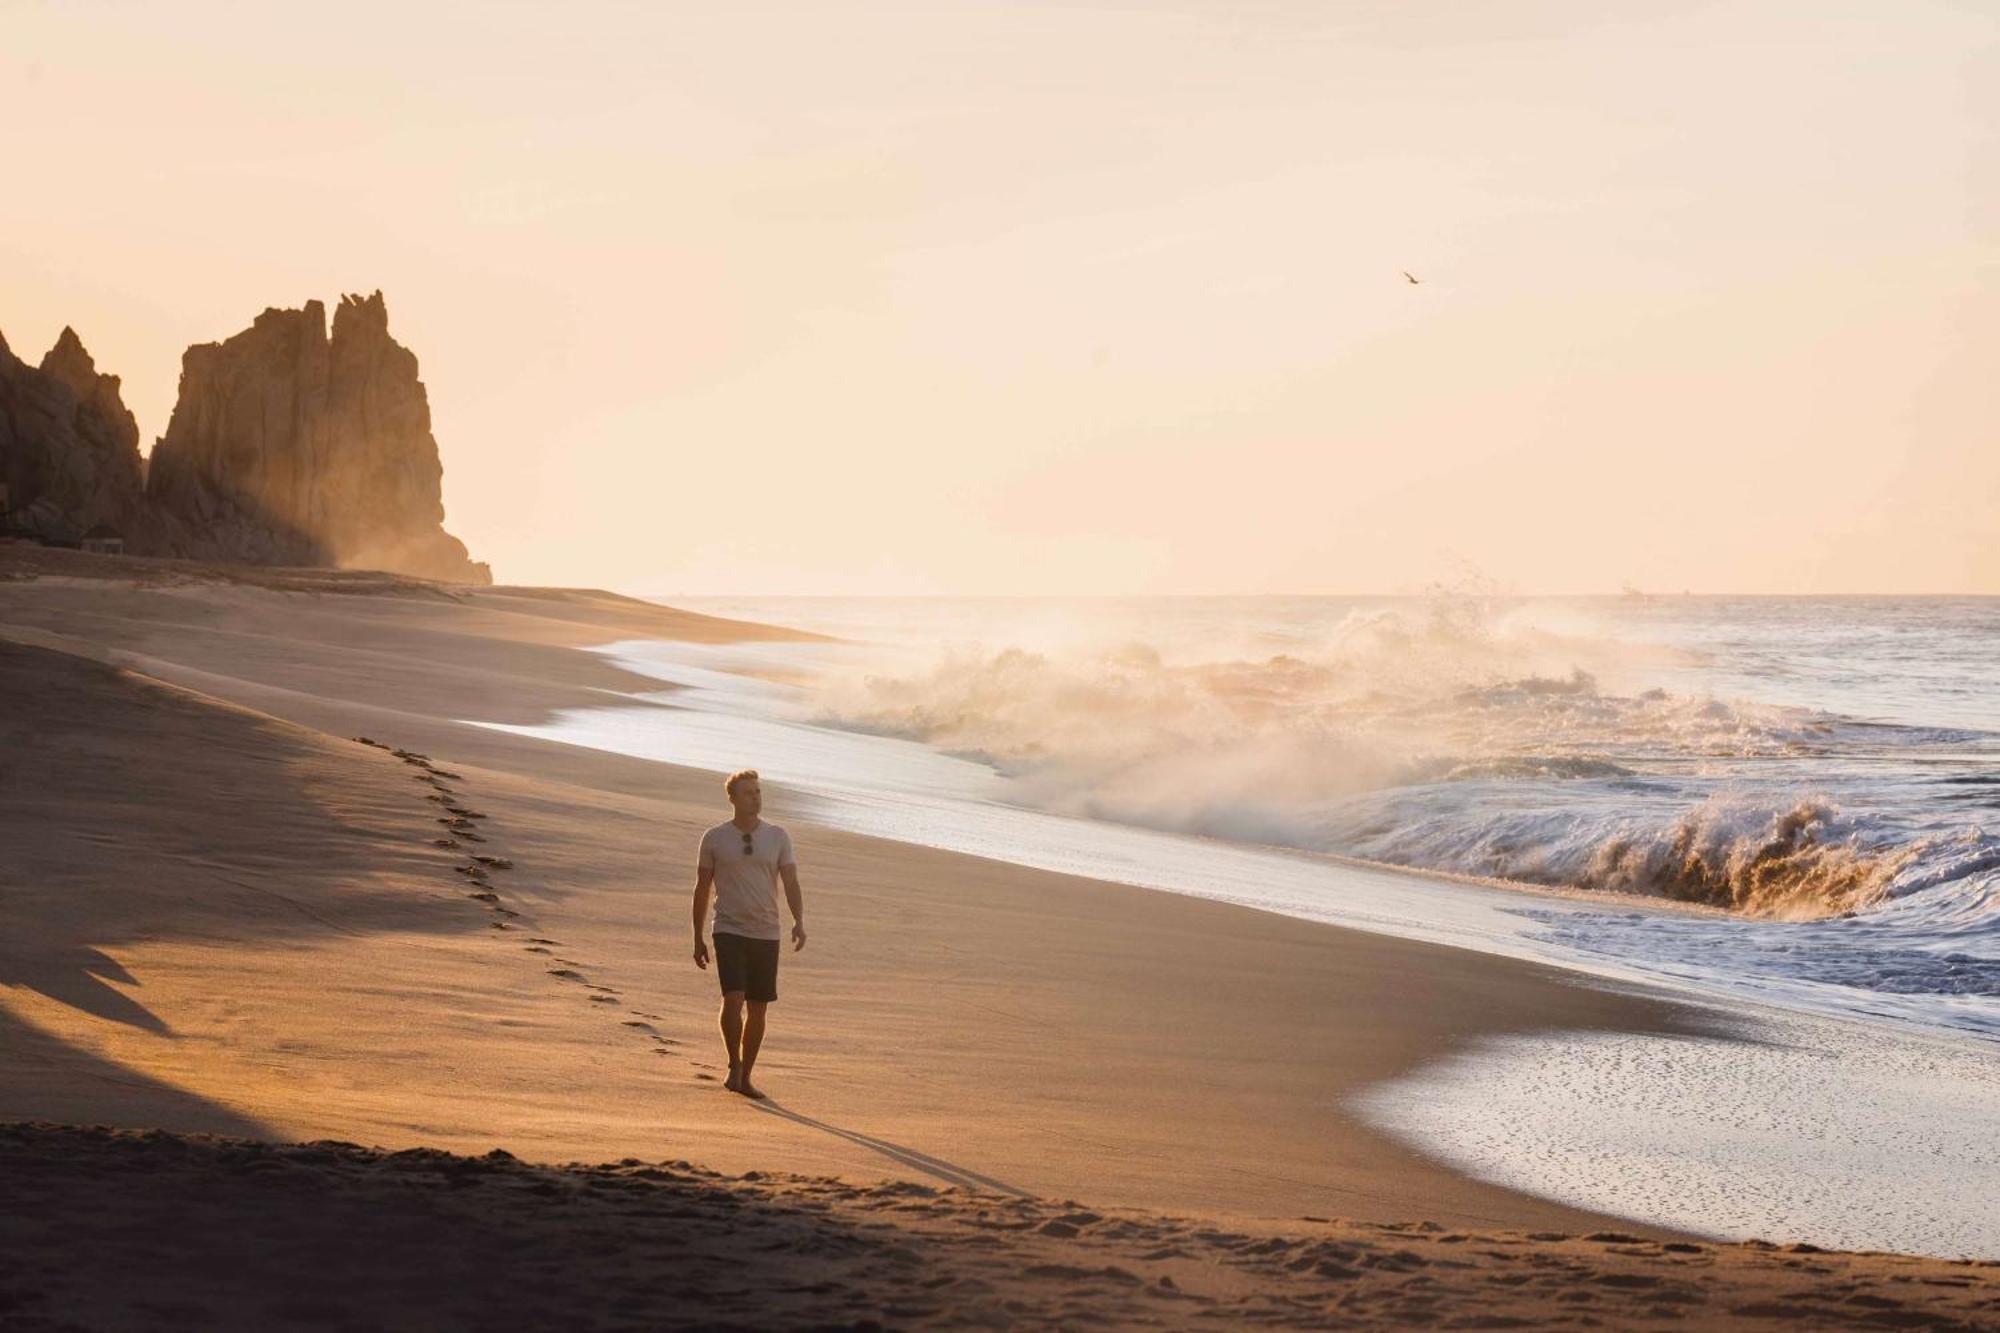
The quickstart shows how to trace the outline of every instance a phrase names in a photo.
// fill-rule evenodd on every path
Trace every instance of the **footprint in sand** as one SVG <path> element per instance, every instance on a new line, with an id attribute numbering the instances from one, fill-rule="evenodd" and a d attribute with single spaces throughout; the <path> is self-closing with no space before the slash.
<path id="1" fill-rule="evenodd" d="M 437 776 L 444 779 L 455 781 L 462 781 L 462 775 L 446 770 L 433 768 L 431 771 Z"/>
<path id="2" fill-rule="evenodd" d="M 627 1011 L 639 1018 L 657 1021 L 661 1021 L 661 1016 L 656 1014 L 643 1011 L 631 1010 L 633 1011 Z"/>
<path id="3" fill-rule="evenodd" d="M 551 955 L 552 951 L 544 947 L 533 945 L 525 946 L 525 951 L 538 954 Z"/>
<path id="4" fill-rule="evenodd" d="M 650 1034 L 655 1033 L 650 1023 L 638 1020 L 623 1020 L 622 1025 L 630 1028 L 642 1030 Z"/>
<path id="5" fill-rule="evenodd" d="M 603 1004 L 616 1003 L 615 998 L 607 996 L 597 995 L 589 997 L 589 1002 Z"/>
<path id="6" fill-rule="evenodd" d="M 438 838 L 431 841 L 432 845 L 440 848 L 449 849 L 458 849 L 461 845 L 459 842 L 450 838 Z"/>
<path id="7" fill-rule="evenodd" d="M 530 937 L 529 942 L 533 944 L 548 945 L 560 945 L 561 941 L 546 937 Z"/>
<path id="8" fill-rule="evenodd" d="M 697 1073 L 695 1077 L 700 1080 L 707 1081 L 715 1081 L 715 1075 L 707 1073 Z"/>
<path id="9" fill-rule="evenodd" d="M 475 854 L 471 859 L 493 869 L 512 869 L 514 864 L 509 858 L 479 854 Z"/>
<path id="10" fill-rule="evenodd" d="M 549 969 L 547 974 L 563 979 L 584 983 L 585 979 L 580 973 L 568 968 Z"/>
<path id="11" fill-rule="evenodd" d="M 490 892 L 480 891 L 466 895 L 471 899 L 491 904 L 497 904 L 499 900 L 496 894 Z"/>

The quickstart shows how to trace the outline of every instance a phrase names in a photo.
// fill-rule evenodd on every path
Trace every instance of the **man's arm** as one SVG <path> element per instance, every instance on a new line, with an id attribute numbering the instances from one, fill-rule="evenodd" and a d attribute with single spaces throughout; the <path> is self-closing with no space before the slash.
<path id="1" fill-rule="evenodd" d="M 785 894 L 794 922 L 791 934 L 795 945 L 795 952 L 804 947 L 806 938 L 803 920 L 802 892 L 800 886 L 796 864 L 783 864 L 779 868 L 784 887 Z"/>
<path id="2" fill-rule="evenodd" d="M 704 934 L 714 876 L 713 865 L 699 865 L 692 905 L 693 958 L 697 966 L 705 970 L 708 963 L 708 946 Z"/>

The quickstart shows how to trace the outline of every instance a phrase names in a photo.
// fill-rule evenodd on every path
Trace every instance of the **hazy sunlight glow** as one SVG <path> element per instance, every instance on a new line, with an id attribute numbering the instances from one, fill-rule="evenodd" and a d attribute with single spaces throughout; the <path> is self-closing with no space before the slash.
<path id="1" fill-rule="evenodd" d="M 1341 592 L 1406 590 L 1466 564 L 1517 591 L 2000 591 L 2000 10 L 1945 0 L 1445 4 L 1347 3 L 566 5 L 0 5 L 0 120 L 13 127 L 0 213 L 1 331 L 31 361 L 70 323 L 124 388 L 147 440 L 164 430 L 184 346 L 230 335 L 263 308 L 383 288 L 394 333 L 420 357 L 445 463 L 449 525 L 503 580 L 717 593 Z"/>

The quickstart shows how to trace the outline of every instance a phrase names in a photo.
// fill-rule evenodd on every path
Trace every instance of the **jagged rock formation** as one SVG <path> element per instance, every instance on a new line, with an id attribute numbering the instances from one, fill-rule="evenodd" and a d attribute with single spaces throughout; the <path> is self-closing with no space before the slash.
<path id="1" fill-rule="evenodd" d="M 66 325 L 38 368 L 45 374 L 52 376 L 71 389 L 80 402 L 95 410 L 112 433 L 121 456 L 138 460 L 139 431 L 135 418 L 122 402 L 120 377 L 99 373 L 92 358 L 73 329 Z"/>
<path id="2" fill-rule="evenodd" d="M 268 309 L 247 329 L 222 343 L 193 346 L 184 354 L 179 396 L 168 429 L 152 453 L 147 492 L 161 513 L 208 548 L 175 553 L 259 563 L 325 564 L 381 569 L 456 582 L 489 583 L 490 571 L 442 528 L 441 466 L 415 357 L 388 335 L 386 307 L 379 291 L 370 297 L 343 296 L 327 336 L 324 306 L 316 300 L 297 310 Z"/>
<path id="3" fill-rule="evenodd" d="M 74 331 L 66 327 L 38 369 L 20 361 L 0 337 L 0 485 L 7 493 L 6 525 L 14 531 L 56 542 L 73 542 L 99 524 L 108 524 L 138 543 L 157 542 L 160 527 L 146 502 L 137 426 L 120 398 L 118 377 L 100 374 Z"/>
<path id="4" fill-rule="evenodd" d="M 100 373 L 73 330 L 66 328 L 37 369 L 20 361 L 0 338 L 0 486 L 7 494 L 0 529 L 71 544 L 101 524 L 116 530 L 132 553 L 243 563 L 371 568 L 454 582 L 490 583 L 490 571 L 442 528 L 441 466 L 415 357 L 390 337 L 381 293 L 342 298 L 328 337 L 324 306 L 315 301 L 298 310 L 266 310 L 249 329 L 219 344 L 191 346 L 184 357 L 180 393 L 167 433 L 147 461 L 139 455 L 137 423 L 122 402 L 118 377 Z"/>

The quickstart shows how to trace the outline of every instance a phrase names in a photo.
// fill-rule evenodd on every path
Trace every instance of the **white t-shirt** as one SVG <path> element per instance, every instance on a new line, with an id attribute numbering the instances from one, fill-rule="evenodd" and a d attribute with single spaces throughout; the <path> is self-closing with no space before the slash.
<path id="1" fill-rule="evenodd" d="M 715 900 L 713 931 L 757 939 L 782 940 L 779 867 L 796 865 L 790 835 L 781 827 L 761 821 L 750 834 L 750 852 L 745 852 L 745 833 L 732 822 L 721 823 L 702 834 L 698 857 L 699 867 L 714 869 Z"/>

